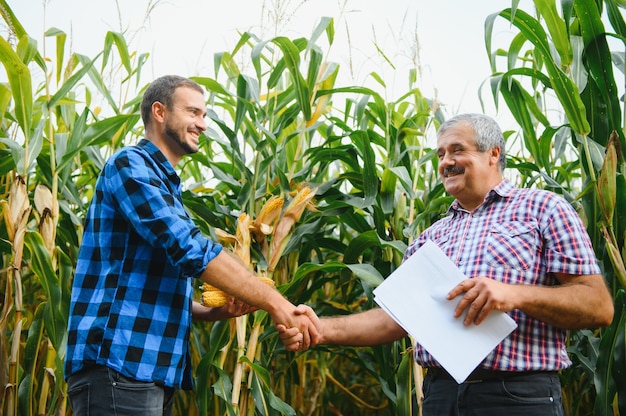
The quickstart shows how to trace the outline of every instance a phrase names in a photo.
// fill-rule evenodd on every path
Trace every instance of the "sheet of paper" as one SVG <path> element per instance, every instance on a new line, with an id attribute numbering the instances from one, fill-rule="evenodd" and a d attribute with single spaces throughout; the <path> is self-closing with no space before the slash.
<path id="1" fill-rule="evenodd" d="M 383 309 L 437 360 L 458 383 L 462 383 L 469 375 L 497 345 L 517 327 L 515 321 L 504 312 L 493 312 L 479 325 L 463 326 L 463 317 L 454 318 L 453 312 L 461 297 L 450 300 L 446 300 L 446 294 L 466 277 L 435 243 L 428 241 L 420 248 L 374 290 L 374 300 Z"/>

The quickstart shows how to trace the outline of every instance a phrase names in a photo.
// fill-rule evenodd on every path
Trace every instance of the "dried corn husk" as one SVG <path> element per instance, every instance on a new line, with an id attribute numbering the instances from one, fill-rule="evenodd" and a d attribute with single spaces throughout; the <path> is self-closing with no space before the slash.
<path id="1" fill-rule="evenodd" d="M 289 241 L 293 227 L 300 218 L 306 207 L 312 210 L 316 209 L 312 203 L 315 193 L 308 187 L 302 187 L 294 197 L 285 210 L 274 232 L 271 245 L 270 256 L 268 263 L 268 271 L 273 272 L 281 257 L 286 246 Z"/>
<path id="2" fill-rule="evenodd" d="M 262 243 L 265 240 L 265 236 L 271 234 L 282 210 L 284 203 L 284 198 L 275 196 L 272 196 L 264 205 L 252 225 L 252 232 L 254 233 L 255 239 L 258 243 Z"/>
<path id="3" fill-rule="evenodd" d="M 55 216 L 58 215 L 58 209 L 55 209 L 55 202 L 51 191 L 46 185 L 38 184 L 35 190 L 34 199 L 35 206 L 40 218 L 38 226 L 39 231 L 44 241 L 45 246 L 48 252 L 52 255 L 55 245 L 56 228 L 55 221 Z"/>
<path id="4" fill-rule="evenodd" d="M 244 213 L 239 216 L 236 234 L 236 240 L 234 248 L 234 254 L 241 260 L 244 265 L 249 266 L 250 264 L 250 249 L 251 243 L 250 228 L 252 223 L 252 219 L 245 213 Z"/>
<path id="5" fill-rule="evenodd" d="M 2 203 L 3 212 L 8 236 L 10 241 L 13 241 L 16 233 L 21 226 L 25 226 L 26 223 L 31 210 L 30 203 L 28 197 L 25 180 L 22 176 L 17 175 L 11 187 L 8 199 L 8 204 L 5 200 Z"/>

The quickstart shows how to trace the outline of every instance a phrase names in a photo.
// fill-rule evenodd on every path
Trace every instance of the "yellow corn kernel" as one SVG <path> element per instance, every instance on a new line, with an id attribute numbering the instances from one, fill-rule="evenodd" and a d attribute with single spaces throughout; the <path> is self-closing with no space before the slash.
<path id="1" fill-rule="evenodd" d="M 221 291 L 220 289 L 216 287 L 205 282 L 203 284 L 203 291 Z"/>
<path id="2" fill-rule="evenodd" d="M 275 287 L 275 282 L 270 278 L 262 276 L 258 276 L 258 279 L 262 281 L 262 282 L 267 284 L 273 287 L 274 285 Z"/>
<path id="3" fill-rule="evenodd" d="M 228 299 L 228 295 L 224 292 L 219 290 L 210 290 L 202 293 L 202 304 L 207 307 L 220 307 L 226 304 Z"/>

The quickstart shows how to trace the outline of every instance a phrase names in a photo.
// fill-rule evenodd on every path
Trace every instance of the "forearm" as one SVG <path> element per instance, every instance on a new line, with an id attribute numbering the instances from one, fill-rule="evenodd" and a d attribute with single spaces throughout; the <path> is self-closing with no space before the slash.
<path id="1" fill-rule="evenodd" d="M 227 319 L 233 317 L 233 316 L 229 314 L 222 308 L 214 308 L 206 307 L 198 302 L 194 301 L 192 303 L 192 319 L 200 321 L 214 321 Z"/>
<path id="2" fill-rule="evenodd" d="M 392 342 L 406 336 L 406 331 L 395 322 L 386 312 L 378 308 L 361 313 L 337 317 L 327 318 L 321 319 L 322 323 L 322 328 L 319 344 L 350 346 L 373 346 Z"/>
<path id="3" fill-rule="evenodd" d="M 223 251 L 208 263 L 200 278 L 204 281 L 226 292 L 230 295 L 247 304 L 264 310 L 268 312 L 275 324 L 283 325 L 287 328 L 297 328 L 302 336 L 302 348 L 307 349 L 311 343 L 317 344 L 319 339 L 318 330 L 307 316 L 298 316 L 295 312 L 296 308 L 273 287 L 263 282 L 253 273 L 230 254 Z"/>
<path id="4" fill-rule="evenodd" d="M 601 276 L 597 275 L 591 275 L 580 278 L 576 283 L 565 282 L 559 286 L 548 287 L 542 286 L 513 286 L 516 293 L 515 297 L 519 300 L 518 308 L 530 316 L 560 328 L 567 329 L 595 328 L 610 325 L 613 315 L 613 303 L 612 298 Z"/>
<path id="5" fill-rule="evenodd" d="M 268 312 L 274 320 L 282 321 L 287 320 L 286 316 L 287 310 L 293 310 L 293 305 L 286 299 L 274 288 L 257 279 L 255 274 L 243 265 L 231 255 L 223 251 L 218 256 L 208 263 L 204 271 L 200 276 L 201 280 L 210 284 L 222 290 L 249 305 L 255 306 Z"/>

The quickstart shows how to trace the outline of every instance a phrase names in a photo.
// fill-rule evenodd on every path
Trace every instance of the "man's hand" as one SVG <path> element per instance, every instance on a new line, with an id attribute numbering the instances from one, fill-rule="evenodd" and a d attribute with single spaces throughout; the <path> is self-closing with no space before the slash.
<path id="1" fill-rule="evenodd" d="M 288 330 L 291 347 L 290 351 L 303 350 L 307 350 L 311 345 L 315 345 L 319 344 L 320 334 L 318 329 L 319 319 L 315 314 L 311 308 L 305 305 L 301 305 L 297 308 L 291 304 L 293 308 L 288 314 L 280 316 L 271 315 L 277 329 Z"/>
<path id="2" fill-rule="evenodd" d="M 563 329 L 597 328 L 610 325 L 614 312 L 611 294 L 602 275 L 572 275 L 560 273 L 553 273 L 561 284 L 554 286 L 507 284 L 495 281 L 485 277 L 480 277 L 464 280 L 448 293 L 447 299 L 452 299 L 463 294 L 455 310 L 455 317 L 459 317 L 467 310 L 464 320 L 464 325 L 479 324 L 494 310 L 505 312 L 517 309 L 534 318 Z"/>
<path id="3" fill-rule="evenodd" d="M 222 309 L 224 313 L 232 317 L 236 317 L 244 315 L 255 311 L 259 309 L 233 297 L 234 296 L 229 296 L 227 303 L 219 309 Z"/>
<path id="4" fill-rule="evenodd" d="M 247 304 L 231 296 L 229 296 L 226 304 L 217 308 L 212 308 L 206 307 L 199 303 L 194 301 L 192 305 L 192 315 L 194 320 L 214 321 L 227 319 L 244 315 L 258 310 L 258 308 Z"/>
<path id="5" fill-rule="evenodd" d="M 462 294 L 463 296 L 456 307 L 454 315 L 458 319 L 467 309 L 467 313 L 464 319 L 464 325 L 468 326 L 473 323 L 477 325 L 483 322 L 491 312 L 495 310 L 505 312 L 516 308 L 512 300 L 514 298 L 511 293 L 515 288 L 515 286 L 495 281 L 485 277 L 475 277 L 477 278 L 467 279 L 460 283 L 448 293 L 447 299 L 451 300 Z"/>
<path id="6" fill-rule="evenodd" d="M 321 337 L 322 323 L 313 310 L 313 309 L 306 305 L 299 305 L 294 311 L 296 315 L 304 316 L 308 318 L 315 329 L 314 333 L 318 335 L 311 337 L 310 342 L 305 342 L 305 336 L 297 327 L 290 327 L 290 328 L 283 324 L 276 324 L 275 326 L 279 334 L 281 340 L 285 346 L 286 350 L 291 351 L 305 351 L 310 347 L 318 344 Z"/>

